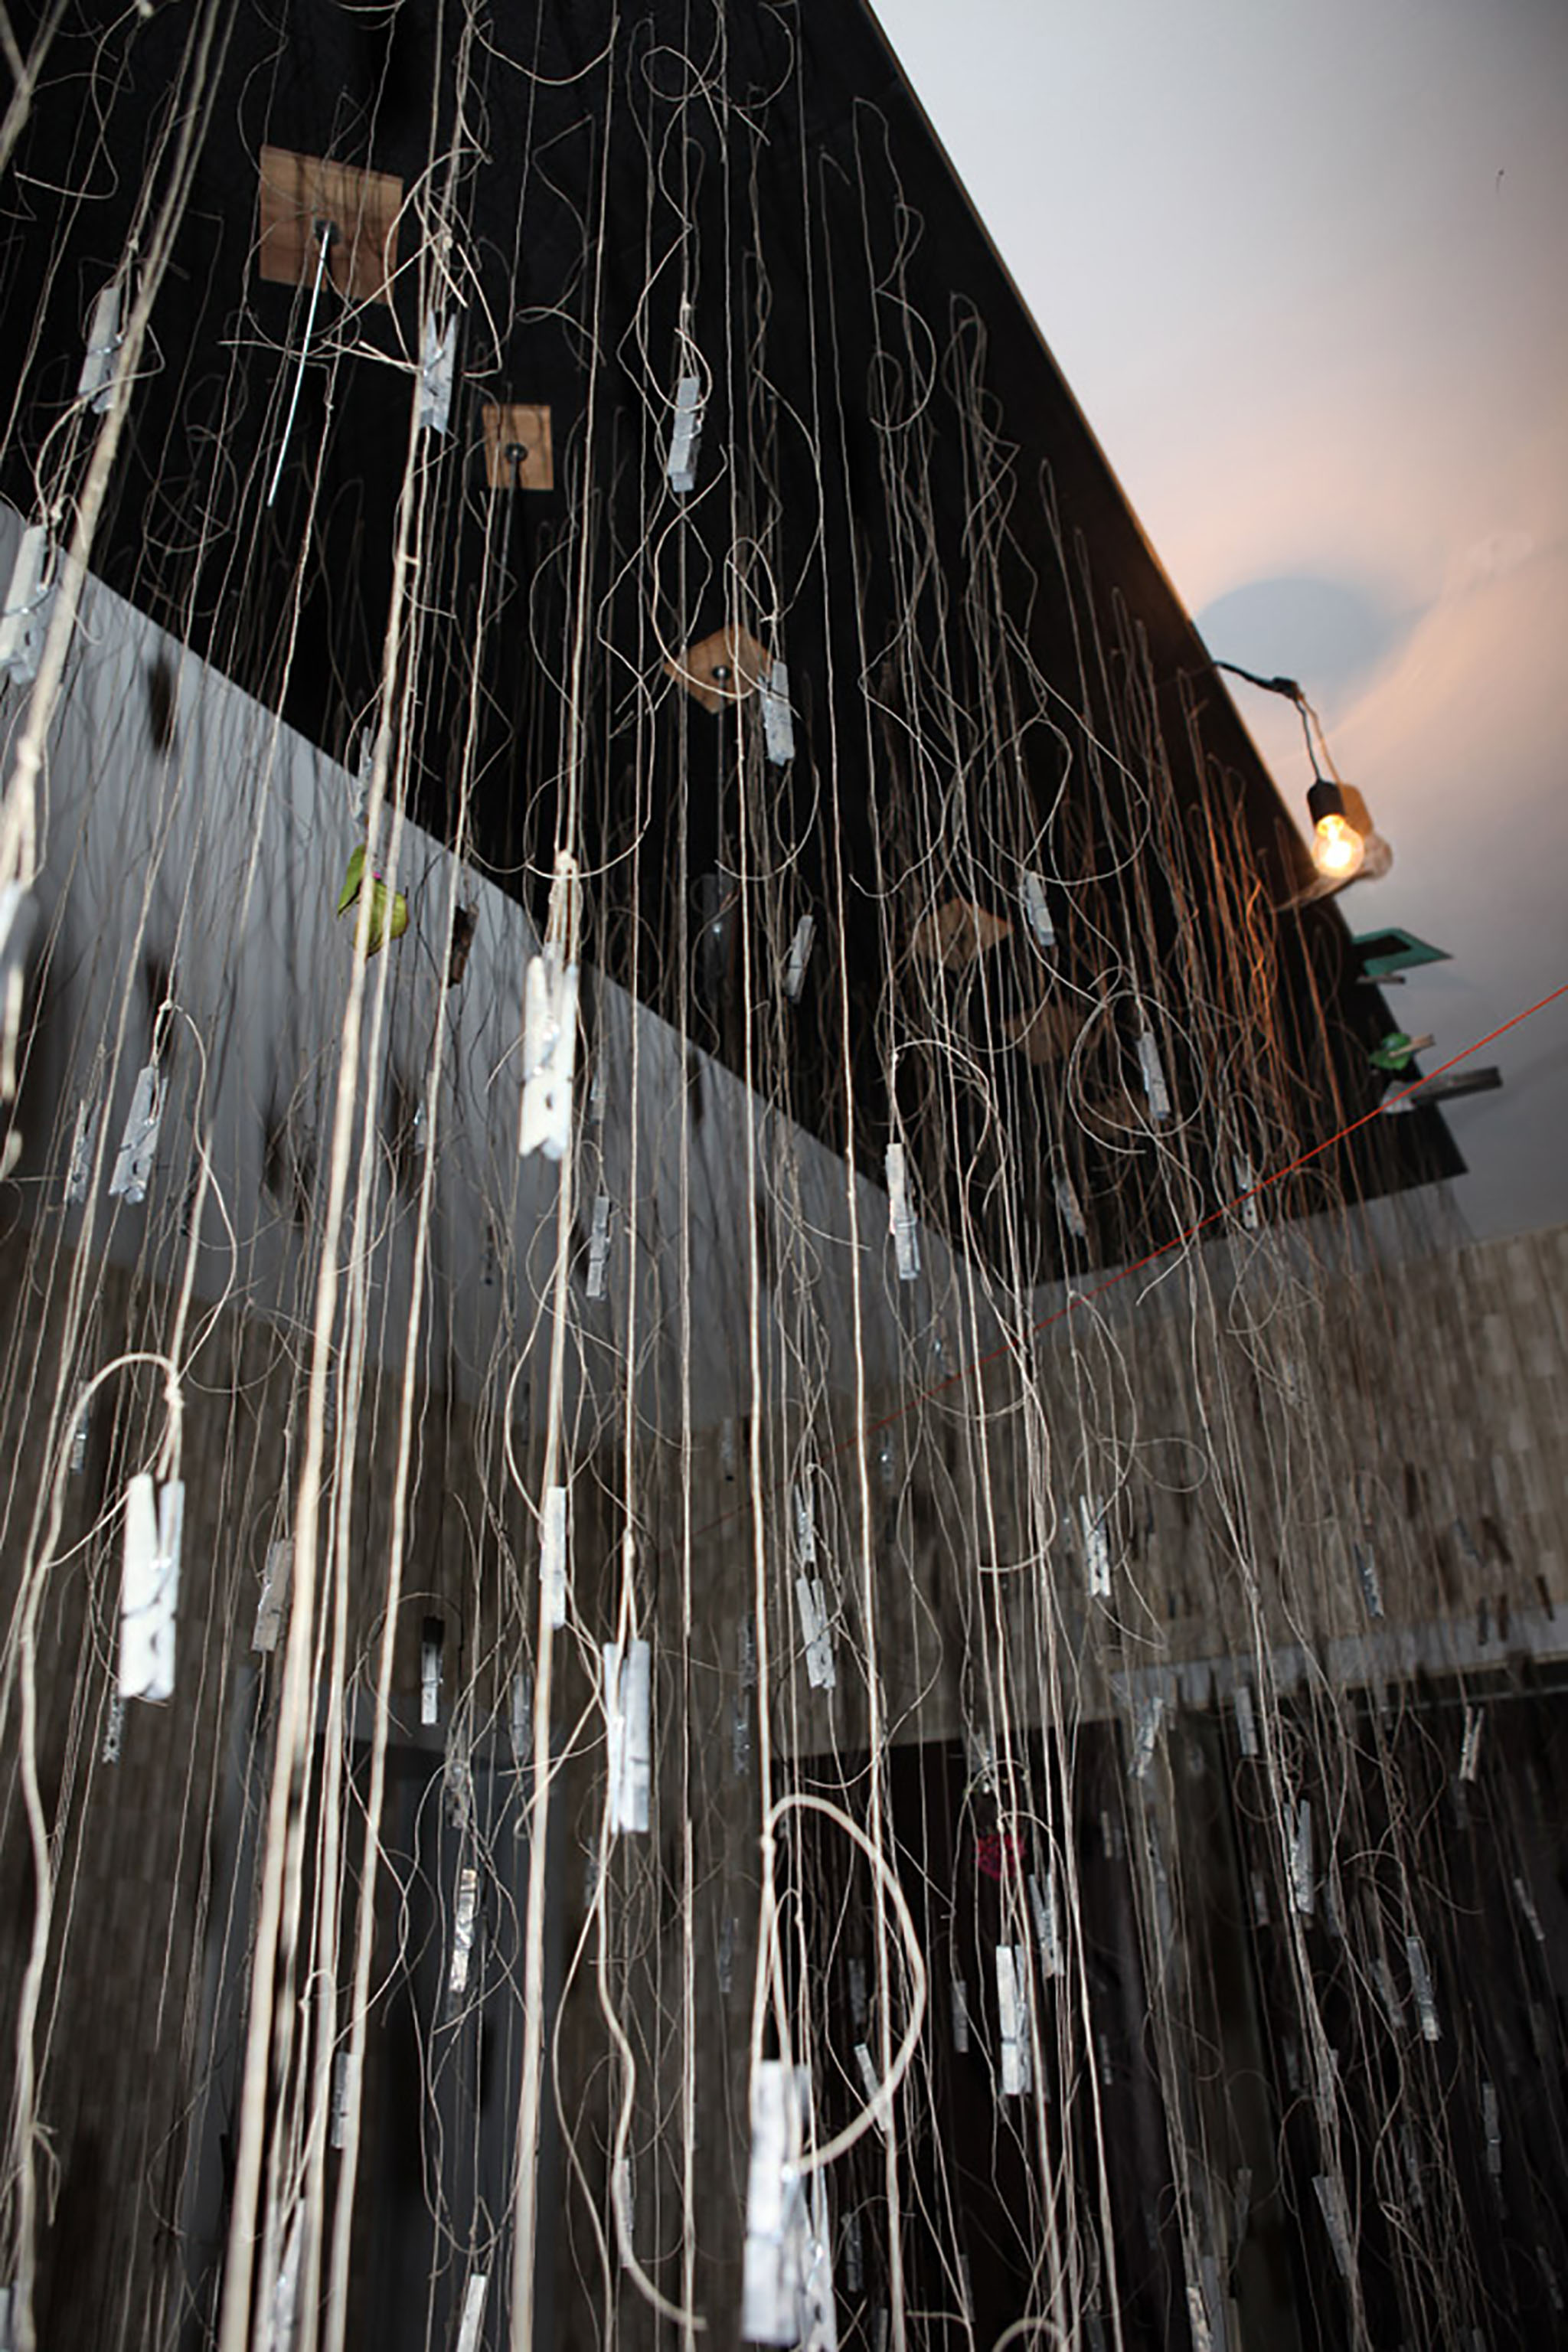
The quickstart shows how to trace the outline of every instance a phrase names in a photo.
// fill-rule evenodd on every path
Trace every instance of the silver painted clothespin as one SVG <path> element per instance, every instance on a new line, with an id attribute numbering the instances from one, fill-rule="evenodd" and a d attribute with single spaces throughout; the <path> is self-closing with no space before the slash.
<path id="1" fill-rule="evenodd" d="M 78 387 L 78 399 L 89 402 L 93 413 L 106 413 L 111 403 L 113 365 L 123 339 L 121 328 L 122 289 L 118 278 L 100 289 L 94 305 Z"/>
<path id="2" fill-rule="evenodd" d="M 175 1622 L 180 1570 L 184 1489 L 182 1482 L 172 1478 L 157 1490 L 148 1474 L 137 1474 L 128 1484 L 125 1512 L 119 1675 L 120 1697 L 162 1702 L 173 1696 L 174 1683 Z"/>
<path id="3" fill-rule="evenodd" d="M 542 952 L 530 960 L 526 979 L 519 1149 L 522 1157 L 541 1150 L 546 1159 L 559 1162 L 565 1155 L 570 1141 L 574 1070 L 576 1046 L 578 886 L 576 862 L 563 852 L 557 861 Z"/>
<path id="4" fill-rule="evenodd" d="M 1079 1515 L 1085 1559 L 1087 1588 L 1089 1599 L 1110 1599 L 1111 1591 L 1111 1569 L 1105 1505 L 1087 1495 L 1079 1495 Z"/>
<path id="5" fill-rule="evenodd" d="M 761 682 L 760 694 L 767 759 L 772 765 L 785 766 L 793 760 L 795 750 L 792 710 L 790 703 L 787 667 L 782 660 L 772 660 L 767 677 Z"/>
<path id="6" fill-rule="evenodd" d="M 43 524 L 33 524 L 24 530 L 0 616 L 0 676 L 21 687 L 32 683 L 37 674 L 55 593 L 55 578 L 49 533 Z"/>
<path id="7" fill-rule="evenodd" d="M 798 1003 L 802 993 L 806 969 L 815 936 L 815 919 L 808 912 L 800 918 L 795 929 L 789 952 L 784 978 L 784 992 L 791 1003 Z"/>
<path id="8" fill-rule="evenodd" d="M 1020 895 L 1024 912 L 1028 927 L 1041 950 L 1048 953 L 1056 945 L 1056 936 L 1043 877 L 1035 869 L 1023 869 L 1021 874 Z"/>
<path id="9" fill-rule="evenodd" d="M 95 1097 L 84 1097 L 77 1114 L 64 1193 L 67 1205 L 81 1205 L 87 1199 L 97 1141 L 100 1106 Z"/>
<path id="10" fill-rule="evenodd" d="M 610 1827 L 616 1832 L 645 1833 L 648 1831 L 651 1777 L 651 1651 L 647 1640 L 633 1639 L 625 1647 L 614 1641 L 602 1643 L 603 1700 L 605 1714 Z"/>
<path id="11" fill-rule="evenodd" d="M 417 423 L 418 428 L 444 436 L 447 432 L 454 378 L 457 313 L 454 310 L 442 322 L 433 308 L 426 312 L 423 326 Z"/>
<path id="12" fill-rule="evenodd" d="M 1138 1038 L 1139 1061 L 1151 1118 L 1157 1123 L 1168 1118 L 1171 1112 L 1171 1102 L 1162 1059 L 1152 1030 L 1146 1026 Z"/>
<path id="13" fill-rule="evenodd" d="M 995 1962 L 1001 2046 L 1001 2088 L 1004 2096 L 1026 2095 L 1032 2085 L 1032 2058 L 1029 2015 L 1027 1961 L 1026 1948 L 1001 1944 L 996 1947 Z"/>
<path id="14" fill-rule="evenodd" d="M 914 1281 L 921 1271 L 917 1225 L 909 1203 L 906 1160 L 903 1147 L 896 1143 L 888 1145 L 884 1161 L 889 1208 L 889 1228 L 894 1241 L 899 1280 L 905 1282 Z"/>
<path id="15" fill-rule="evenodd" d="M 590 1236 L 586 1294 L 590 1299 L 599 1299 L 605 1296 L 606 1262 L 610 1242 L 610 1223 L 612 1205 L 607 1194 L 602 1192 L 596 1197 Z"/>
<path id="16" fill-rule="evenodd" d="M 679 379 L 667 462 L 667 478 L 671 488 L 683 495 L 694 490 L 705 404 L 700 377 L 695 373 L 685 373 Z"/>
<path id="17" fill-rule="evenodd" d="M 276 1650 L 291 1583 L 294 1547 L 292 1537 L 277 1539 L 269 1544 L 265 1565 L 263 1583 L 258 1601 L 251 1646 L 255 1650 L 270 1654 Z"/>
<path id="18" fill-rule="evenodd" d="M 554 1630 L 565 1625 L 566 1616 L 567 1492 L 565 1486 L 558 1486 L 546 1490 L 542 1517 L 541 1576 L 543 1606 L 548 1622 Z"/>
<path id="19" fill-rule="evenodd" d="M 110 1183 L 110 1195 L 124 1198 L 130 1205 L 144 1203 L 153 1168 L 164 1097 L 163 1082 L 156 1063 L 150 1062 L 139 1073 Z"/>

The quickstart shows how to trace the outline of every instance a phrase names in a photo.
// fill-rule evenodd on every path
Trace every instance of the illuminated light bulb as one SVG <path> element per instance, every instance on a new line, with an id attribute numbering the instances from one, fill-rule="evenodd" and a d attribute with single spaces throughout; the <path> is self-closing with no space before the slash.
<path id="1" fill-rule="evenodd" d="M 1361 837 L 1343 816 L 1331 814 L 1319 821 L 1315 827 L 1311 852 L 1317 870 L 1329 878 L 1348 879 L 1360 870 L 1363 860 L 1364 845 Z"/>
<path id="2" fill-rule="evenodd" d="M 1315 823 L 1310 852 L 1316 870 L 1327 879 L 1342 884 L 1360 873 L 1365 855 L 1365 842 L 1345 815 L 1343 796 L 1337 783 L 1321 777 L 1315 780 L 1308 793 L 1309 812 Z"/>

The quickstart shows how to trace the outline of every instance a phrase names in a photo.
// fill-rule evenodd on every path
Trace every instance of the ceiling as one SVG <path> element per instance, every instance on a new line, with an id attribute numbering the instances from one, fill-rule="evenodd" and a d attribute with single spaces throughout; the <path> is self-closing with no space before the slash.
<path id="1" fill-rule="evenodd" d="M 1563 652 L 1568 635 L 1568 11 L 1548 0 L 1388 0 L 1259 10 L 1246 0 L 1107 0 L 1093 9 L 976 0 L 955 40 L 952 12 L 932 0 L 878 0 L 881 23 L 1183 599 L 1215 656 L 1300 680 L 1323 717 L 1337 766 L 1360 787 L 1395 856 L 1391 874 L 1342 896 L 1352 929 L 1399 924 L 1452 952 L 1390 998 L 1405 1029 L 1436 1035 L 1436 1061 L 1468 1046 L 1568 981 L 1568 792 L 1564 792 Z M 1476 1058 L 1502 1068 L 1504 1090 L 1452 1105 L 1448 1117 L 1469 1167 L 1458 1200 L 1474 1231 L 1492 1234 L 1568 1219 L 1568 998 L 1526 1020 Z M 1242 713 L 1288 797 L 1308 782 L 1300 731 L 1289 706 L 1237 686 Z"/>
<path id="2" fill-rule="evenodd" d="M 757 1047 L 743 1008 L 770 998 L 767 1062 L 783 1110 L 876 1172 L 890 1139 L 909 1139 L 927 1202 L 1023 1287 L 1159 1245 L 1235 1192 L 1238 1164 L 1271 1171 L 1376 1106 L 1384 1084 L 1366 1056 L 1391 1016 L 1356 975 L 1338 912 L 1320 904 L 1269 928 L 1270 979 L 1257 983 L 1242 904 L 1287 900 L 1300 876 L 1268 778 L 1084 423 L 863 11 L 833 7 L 732 14 L 658 0 L 631 18 L 588 6 L 504 9 L 473 59 L 457 179 L 423 167 L 450 142 L 459 34 L 430 0 L 405 0 L 394 17 L 298 0 L 226 15 L 227 45 L 93 559 L 106 583 L 339 759 L 375 709 L 414 367 L 441 235 L 464 305 L 449 436 L 417 444 L 418 612 L 396 767 L 415 814 L 542 918 L 553 855 L 574 795 L 592 927 L 584 955 L 737 1071 Z M 80 322 L 123 246 L 188 30 L 177 11 L 142 25 L 93 5 L 59 37 L 28 128 L 0 257 L 0 291 L 19 320 L 36 316 L 3 482 L 27 511 L 40 474 L 68 498 Z M 258 159 L 264 143 L 395 174 L 413 192 L 395 299 L 345 313 L 329 289 L 303 369 L 308 290 L 257 268 Z M 672 682 L 665 657 L 731 620 L 788 657 L 796 755 L 764 765 L 751 710 L 704 711 Z M 944 904 L 1016 909 L 1022 871 L 1047 876 L 1058 940 L 1044 961 L 1022 924 L 949 981 L 920 937 Z M 1371 1192 L 1458 1166 L 1442 1120 L 1428 1111 L 1361 1130 L 1333 1171 Z M 494 401 L 550 404 L 555 485 L 539 497 L 487 481 L 483 412 Z M 1218 1111 L 1178 1187 L 1140 1109 L 1139 1037 L 1152 1002 L 1176 1101 Z M 688 364 L 708 375 L 703 473 L 683 505 L 662 482 L 672 386 Z M 1271 1024 L 1279 1106 L 1214 1094 L 1236 1030 Z M 818 932 L 806 988 L 787 1011 L 777 980 L 801 914 Z M 1056 1171 L 1066 1161 L 1090 1231 L 1064 1229 Z M 1218 1023 L 1202 1052 L 1183 1028 L 1197 1003 Z M 1026 1193 L 1023 1255 L 1005 1202 L 1016 1181 Z M 725 106 L 695 77 L 696 26 Z M 1290 1205 L 1318 1207 L 1320 1167 Z"/>

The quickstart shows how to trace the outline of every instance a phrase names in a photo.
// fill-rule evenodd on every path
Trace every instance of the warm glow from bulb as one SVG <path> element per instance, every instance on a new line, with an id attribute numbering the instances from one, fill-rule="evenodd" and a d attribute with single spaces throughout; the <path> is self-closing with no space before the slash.
<path id="1" fill-rule="evenodd" d="M 1360 871 L 1365 852 L 1363 837 L 1342 814 L 1329 814 L 1318 820 L 1314 831 L 1311 852 L 1315 866 L 1323 877 L 1337 881 L 1349 880 Z"/>

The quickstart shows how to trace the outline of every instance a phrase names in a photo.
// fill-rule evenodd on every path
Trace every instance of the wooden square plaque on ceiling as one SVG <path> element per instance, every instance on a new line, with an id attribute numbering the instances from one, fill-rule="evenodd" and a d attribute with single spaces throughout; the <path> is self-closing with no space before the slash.
<path id="1" fill-rule="evenodd" d="M 546 491 L 553 488 L 552 412 L 548 404 L 485 404 L 482 414 L 488 482 L 491 488 Z"/>
<path id="2" fill-rule="evenodd" d="M 327 268 L 333 286 L 346 299 L 388 301 L 396 257 L 397 219 L 404 197 L 401 178 L 264 145 L 260 155 L 259 268 L 263 280 L 286 284 L 311 283 L 321 256 L 318 222 L 330 222 L 338 234 L 329 251 Z"/>
<path id="3" fill-rule="evenodd" d="M 666 660 L 666 670 L 711 714 L 751 695 L 769 675 L 770 664 L 765 651 L 742 625 L 730 625 L 686 648 L 680 657 Z"/>

